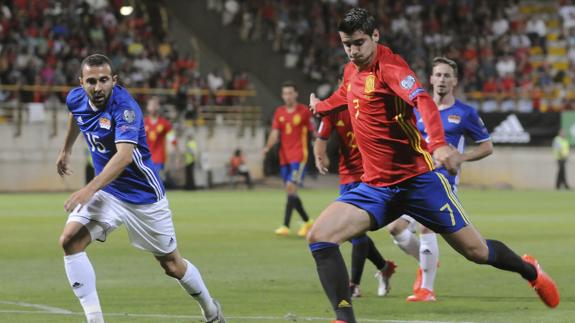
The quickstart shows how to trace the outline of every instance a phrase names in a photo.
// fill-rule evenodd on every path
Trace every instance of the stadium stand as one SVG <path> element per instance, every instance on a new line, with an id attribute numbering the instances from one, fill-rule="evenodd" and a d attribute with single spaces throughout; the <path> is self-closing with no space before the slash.
<path id="1" fill-rule="evenodd" d="M 223 164 L 230 152 L 225 143 L 233 142 L 234 147 L 255 147 L 251 143 L 255 136 L 263 136 L 257 128 L 261 119 L 261 109 L 252 102 L 255 92 L 249 76 L 245 71 L 216 70 L 209 72 L 200 70 L 193 41 L 190 46 L 192 51 L 181 50 L 182 43 L 177 44 L 172 38 L 171 21 L 162 2 L 148 0 L 133 2 L 133 12 L 128 15 L 121 14 L 122 1 L 43 1 L 19 0 L 0 2 L 0 132 L 10 138 L 5 144 L 2 162 L 17 165 L 27 158 L 38 165 L 50 164 L 54 158 L 52 146 L 61 141 L 65 109 L 63 103 L 69 89 L 78 85 L 77 72 L 82 58 L 93 53 L 104 53 L 111 58 L 122 85 L 128 87 L 143 108 L 149 95 L 160 95 L 168 118 L 174 123 L 177 135 L 183 135 L 188 131 L 194 131 L 204 152 L 210 155 L 210 164 L 214 182 L 223 181 L 226 173 Z M 14 188 L 8 186 L 1 189 L 54 189 L 46 180 L 26 180 Z M 44 133 L 42 141 L 34 140 L 34 133 Z M 12 142 L 25 142 L 25 147 L 17 146 Z M 27 151 L 37 151 L 43 154 L 30 155 Z M 81 153 L 76 159 L 80 164 L 83 157 Z M 214 127 L 219 127 L 221 133 L 214 133 Z"/>
<path id="2" fill-rule="evenodd" d="M 485 111 L 504 111 L 509 109 L 526 112 L 535 110 L 544 111 L 574 110 L 573 86 L 575 47 L 575 7 L 571 0 L 553 1 L 445 1 L 369 1 L 357 0 L 335 1 L 303 1 L 207 0 L 207 9 L 221 13 L 222 25 L 237 24 L 241 38 L 247 41 L 269 40 L 276 51 L 283 54 L 285 67 L 301 69 L 309 79 L 318 83 L 317 91 L 321 97 L 327 96 L 335 83 L 336 71 L 346 61 L 335 27 L 343 12 L 353 6 L 365 7 L 377 14 L 383 41 L 408 61 L 422 81 L 426 81 L 431 57 L 444 55 L 457 61 L 461 67 L 459 97 L 466 97 Z"/>

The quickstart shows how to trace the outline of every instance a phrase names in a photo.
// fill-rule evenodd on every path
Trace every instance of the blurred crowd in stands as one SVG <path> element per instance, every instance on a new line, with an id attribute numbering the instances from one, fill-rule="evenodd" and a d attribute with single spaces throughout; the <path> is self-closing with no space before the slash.
<path id="1" fill-rule="evenodd" d="M 25 85 L 78 85 L 77 74 L 82 58 L 93 53 L 102 53 L 110 57 L 122 84 L 128 87 L 175 89 L 177 94 L 171 97 L 176 108 L 185 109 L 187 105 L 210 104 L 229 105 L 237 103 L 236 98 L 215 95 L 216 91 L 225 89 L 244 90 L 252 88 L 246 72 L 231 73 L 218 70 L 203 75 L 199 72 L 197 59 L 193 55 L 178 49 L 169 30 L 169 17 L 160 1 L 135 1 L 132 13 L 125 16 L 119 13 L 124 0 L 62 0 L 58 1 L 6 0 L 0 2 L 0 84 Z M 50 93 L 40 91 L 32 92 L 21 91 L 22 102 L 43 102 Z M 0 101 L 7 100 L 16 93 L 1 91 Z M 191 96 L 183 94 L 189 89 L 209 90 Z M 61 102 L 67 93 L 63 91 L 59 95 Z M 146 97 L 140 96 L 141 104 Z M 193 40 L 191 46 L 195 50 Z"/>
<path id="2" fill-rule="evenodd" d="M 208 9 L 221 13 L 222 25 L 236 25 L 240 37 L 246 41 L 268 41 L 275 50 L 284 56 L 285 68 L 298 68 L 318 85 L 318 94 L 325 98 L 333 89 L 338 68 L 347 61 L 335 26 L 345 11 L 354 6 L 366 7 L 376 14 L 382 36 L 382 42 L 406 59 L 421 81 L 427 82 L 431 59 L 435 56 L 444 55 L 460 63 L 459 96 L 480 106 L 485 111 L 517 109 L 521 111 L 574 110 L 575 76 L 575 6 L 572 0 L 537 1 L 521 0 L 334 0 L 311 1 L 298 0 L 206 0 Z M 214 94 L 221 89 L 244 90 L 253 89 L 247 73 L 215 70 L 202 74 L 198 68 L 197 51 L 184 51 L 177 48 L 169 30 L 169 17 L 161 1 L 135 1 L 134 12 L 126 16 L 119 14 L 122 0 L 62 0 L 58 1 L 0 0 L 0 84 L 39 85 L 76 85 L 78 67 L 82 57 L 95 52 L 105 53 L 112 59 L 123 84 L 130 87 L 176 89 L 176 95 L 170 98 L 177 108 L 194 110 L 193 106 L 206 104 L 229 105 L 241 103 L 241 98 Z M 43 102 L 49 94 L 41 91 L 20 93 L 24 102 Z M 15 92 L 0 91 L 0 101 L 7 101 Z M 191 96 L 184 94 L 190 89 L 208 90 Z"/>
<path id="3" fill-rule="evenodd" d="M 222 25 L 234 24 L 238 26 L 240 37 L 247 41 L 269 40 L 275 50 L 284 54 L 286 68 L 299 68 L 312 80 L 319 84 L 318 91 L 321 96 L 328 96 L 336 82 L 338 67 L 347 61 L 336 28 L 337 22 L 350 7 L 359 6 L 367 8 L 376 15 L 383 42 L 407 60 L 422 82 L 427 82 L 432 58 L 441 55 L 456 60 L 460 65 L 459 96 L 478 103 L 484 111 L 516 109 L 521 111 L 574 109 L 575 69 L 575 6 L 571 0 L 544 1 L 514 0 L 329 0 L 317 1 L 293 0 L 207 0 L 208 10 L 221 12 Z"/>

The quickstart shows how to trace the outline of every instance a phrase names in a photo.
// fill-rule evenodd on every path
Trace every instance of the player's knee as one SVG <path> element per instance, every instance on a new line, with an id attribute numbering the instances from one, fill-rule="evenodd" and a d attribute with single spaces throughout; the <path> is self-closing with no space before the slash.
<path id="1" fill-rule="evenodd" d="M 395 236 L 396 236 L 402 232 L 404 230 L 395 226 L 389 226 L 388 228 L 390 235 Z"/>
<path id="2" fill-rule="evenodd" d="M 308 243 L 323 242 L 327 242 L 329 241 L 327 236 L 321 229 L 314 225 L 310 230 L 306 236 Z"/>
<path id="3" fill-rule="evenodd" d="M 406 230 L 409 224 L 410 223 L 402 219 L 398 219 L 387 226 L 389 233 L 393 236 L 395 236 Z"/>
<path id="4" fill-rule="evenodd" d="M 297 187 L 294 183 L 290 182 L 289 182 L 286 187 L 286 191 L 288 195 L 293 195 L 297 194 Z"/>
<path id="5" fill-rule="evenodd" d="M 483 246 L 473 246 L 465 249 L 464 255 L 468 260 L 478 264 L 483 264 L 487 262 L 489 252 L 487 247 Z"/>
<path id="6" fill-rule="evenodd" d="M 82 245 L 80 240 L 77 239 L 74 235 L 70 234 L 63 233 L 59 238 L 59 245 L 64 251 L 66 255 L 68 255 L 80 252 L 84 250 L 85 246 Z"/>
<path id="7" fill-rule="evenodd" d="M 184 266 L 180 265 L 177 261 L 161 261 L 160 263 L 166 275 L 177 279 L 181 279 L 184 276 L 185 272 L 185 264 Z"/>
<path id="8" fill-rule="evenodd" d="M 307 234 L 306 238 L 308 243 L 314 243 L 320 241 L 319 239 L 318 241 L 318 235 L 317 230 L 315 230 L 313 226 L 312 227 Z"/>
<path id="9" fill-rule="evenodd" d="M 422 225 L 421 227 L 420 225 L 421 229 L 421 234 L 426 234 L 433 233 L 435 232 L 430 229 Z"/>
<path id="10" fill-rule="evenodd" d="M 69 247 L 71 239 L 72 238 L 68 235 L 62 234 L 59 238 L 59 246 L 64 250 L 65 250 Z"/>

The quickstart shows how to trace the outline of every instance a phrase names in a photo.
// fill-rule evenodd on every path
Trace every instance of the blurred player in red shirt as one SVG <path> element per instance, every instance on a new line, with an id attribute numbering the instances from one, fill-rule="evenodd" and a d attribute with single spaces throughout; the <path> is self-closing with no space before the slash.
<path id="1" fill-rule="evenodd" d="M 520 257 L 500 241 L 484 239 L 469 221 L 462 206 L 444 175 L 433 171 L 436 164 L 444 166 L 449 173 L 455 174 L 463 160 L 458 151 L 446 144 L 439 111 L 429 94 L 424 90 L 412 71 L 402 58 L 392 52 L 388 47 L 378 44 L 379 36 L 375 20 L 365 9 L 355 8 L 346 13 L 337 28 L 345 51 L 350 61 L 344 68 L 344 80 L 340 86 L 327 100 L 319 101 L 312 92 L 310 96 L 310 108 L 314 113 L 329 114 L 342 105 L 347 105 L 350 115 L 357 145 L 362 156 L 364 173 L 361 185 L 342 195 L 322 212 L 307 236 L 322 286 L 331 303 L 336 316 L 336 323 L 355 323 L 345 263 L 339 249 L 339 244 L 370 230 L 377 230 L 405 214 L 409 214 L 420 223 L 440 234 L 457 251 L 471 261 L 518 273 L 530 283 L 544 303 L 550 307 L 556 307 L 559 302 L 559 295 L 555 284 L 548 275 L 543 272 L 535 259 L 529 256 Z M 428 136 L 427 142 L 417 130 L 413 106 L 419 111 Z"/>
<path id="2" fill-rule="evenodd" d="M 332 132 L 336 132 L 339 143 L 339 178 L 340 184 L 339 189 L 340 195 L 360 185 L 363 172 L 361 155 L 358 149 L 351 123 L 351 119 L 347 108 L 344 104 L 341 109 L 322 118 L 318 130 L 317 139 L 314 144 L 315 166 L 322 175 L 327 174 L 330 162 L 327 153 L 327 142 Z M 390 279 L 395 271 L 396 266 L 393 261 L 386 261 L 376 247 L 371 238 L 365 234 L 351 239 L 352 247 L 351 274 L 349 287 L 352 297 L 361 297 L 360 283 L 366 259 L 370 260 L 378 270 L 375 276 L 378 281 L 377 296 L 386 296 L 390 290 Z M 341 84 L 343 76 L 343 70 L 338 80 Z"/>
<path id="3" fill-rule="evenodd" d="M 307 106 L 297 102 L 298 92 L 295 84 L 291 82 L 285 82 L 282 86 L 282 98 L 285 104 L 278 107 L 275 112 L 272 125 L 272 130 L 269 135 L 265 146 L 263 150 L 265 155 L 276 144 L 279 138 L 280 144 L 279 154 L 280 164 L 280 172 L 285 184 L 287 196 L 287 201 L 284 216 L 284 223 L 274 232 L 279 235 L 286 236 L 290 233 L 289 227 L 293 208 L 297 211 L 304 222 L 298 232 L 298 236 L 306 236 L 308 231 L 312 224 L 312 221 L 304 209 L 302 202 L 297 193 L 297 187 L 303 183 L 309 153 L 308 149 L 309 137 L 314 132 L 314 128 L 312 115 Z"/>
<path id="4" fill-rule="evenodd" d="M 146 109 L 148 113 L 144 120 L 147 142 L 150 150 L 153 163 L 158 172 L 164 169 L 166 161 L 166 145 L 169 135 L 172 130 L 172 126 L 170 122 L 160 115 L 160 101 L 158 97 L 154 96 L 148 101 Z M 175 138 L 169 140 L 173 145 L 177 144 Z"/>

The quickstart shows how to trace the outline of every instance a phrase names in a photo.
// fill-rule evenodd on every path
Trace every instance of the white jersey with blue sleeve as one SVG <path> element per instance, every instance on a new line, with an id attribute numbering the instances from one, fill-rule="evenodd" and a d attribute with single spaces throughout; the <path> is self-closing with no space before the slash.
<path id="1" fill-rule="evenodd" d="M 464 153 L 465 143 L 465 135 L 469 136 L 475 143 L 479 143 L 490 140 L 490 135 L 482 120 L 474 108 L 461 102 L 457 99 L 452 106 L 440 111 L 441 118 L 444 130 L 446 142 L 456 148 L 460 153 Z M 459 173 L 456 175 L 450 175 L 444 167 L 440 167 L 435 171 L 439 171 L 447 177 L 454 190 L 459 182 Z M 425 130 L 424 125 L 418 111 L 414 108 L 417 120 L 417 127 L 427 141 L 427 134 Z"/>
<path id="2" fill-rule="evenodd" d="M 87 95 L 83 88 L 79 87 L 69 91 L 66 102 L 67 106 L 88 144 L 96 174 L 100 173 L 104 167 L 116 152 L 116 143 L 130 143 L 135 145 L 133 153 L 133 161 L 117 178 L 102 189 L 122 201 L 134 204 L 151 204 L 160 201 L 165 195 L 165 190 L 158 174 L 152 166 L 151 155 L 147 145 L 142 113 L 139 106 L 126 89 L 120 86 L 114 86 L 105 109 L 98 109 L 91 104 Z"/>

